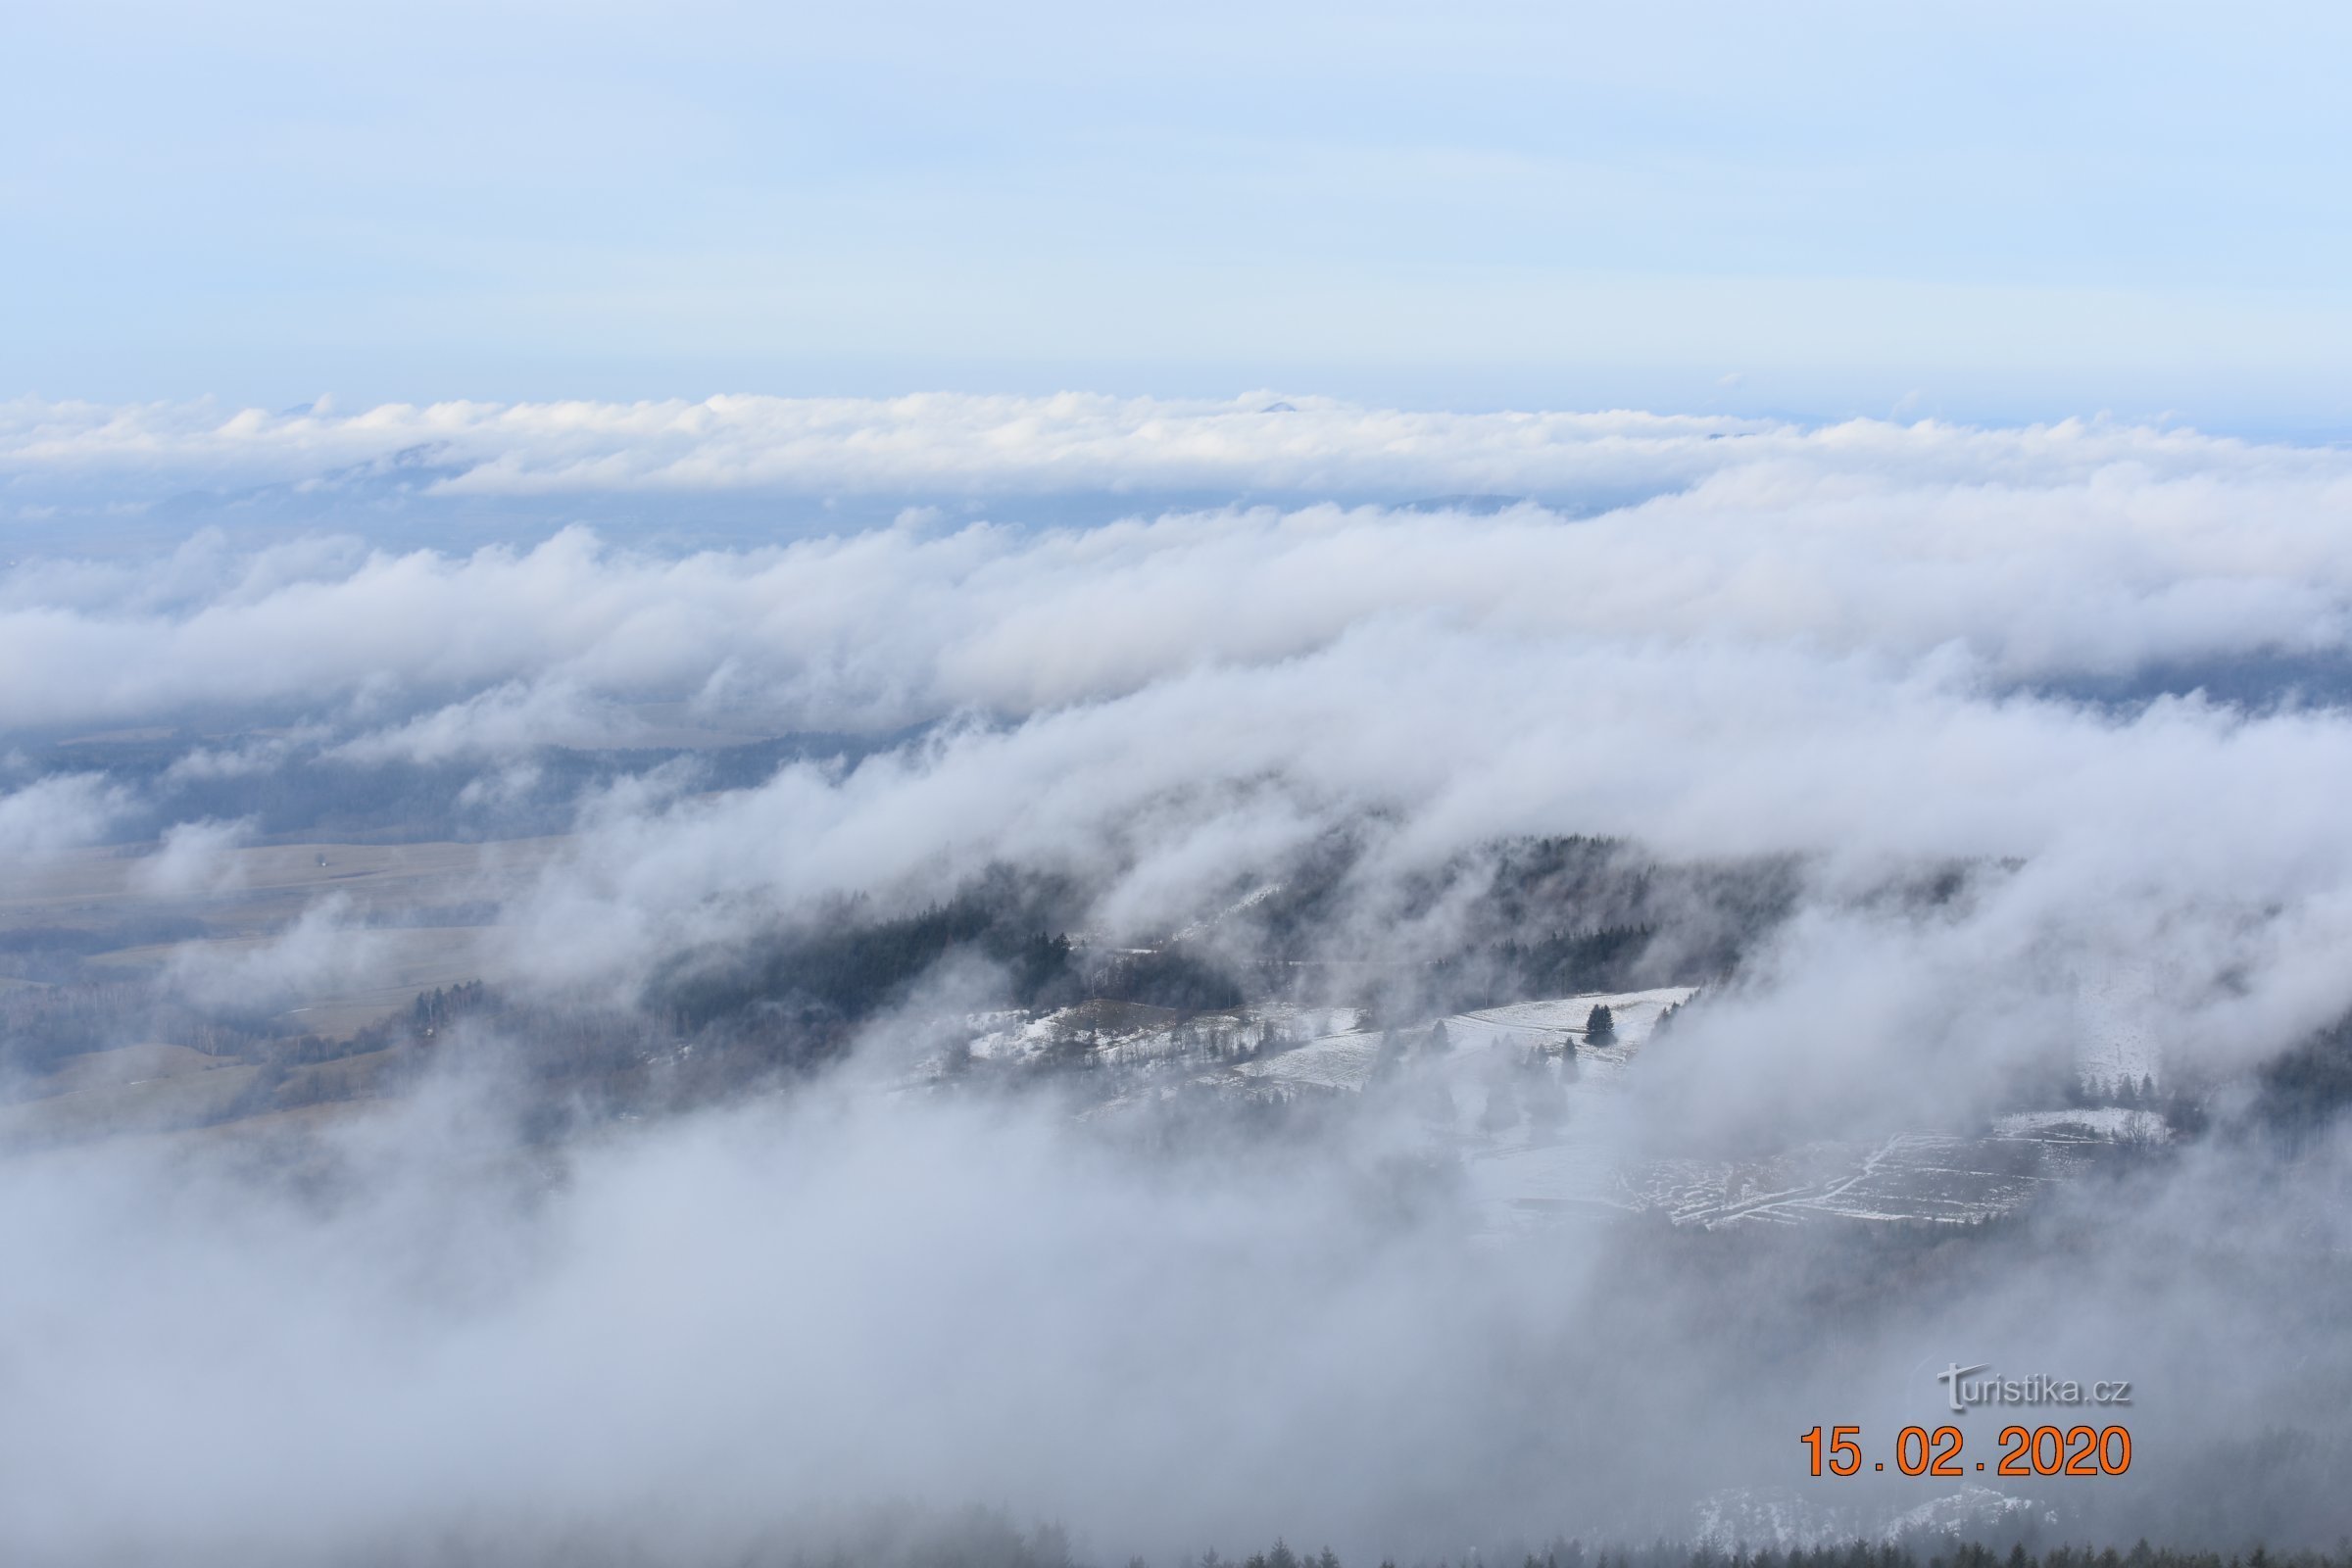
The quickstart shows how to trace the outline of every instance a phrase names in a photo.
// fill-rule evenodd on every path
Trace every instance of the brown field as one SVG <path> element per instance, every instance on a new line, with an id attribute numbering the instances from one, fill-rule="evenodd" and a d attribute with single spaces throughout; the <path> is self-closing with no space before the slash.
<path id="1" fill-rule="evenodd" d="M 16 1152 L 133 1133 L 152 1133 L 220 1121 L 231 1114 L 239 1097 L 263 1070 L 259 1066 L 222 1062 L 209 1070 L 130 1083 L 101 1086 L 0 1105 L 0 1150 Z"/>
<path id="2" fill-rule="evenodd" d="M 217 1068 L 223 1064 L 220 1059 L 180 1045 L 149 1043 L 91 1053 L 70 1058 L 61 1068 L 36 1084 L 32 1092 L 43 1095 L 75 1093 L 87 1090 L 122 1087 Z"/>
<path id="3" fill-rule="evenodd" d="M 74 1058 L 59 1072 L 18 1087 L 18 1098 L 0 1104 L 0 1154 L 17 1154 L 116 1138 L 198 1133 L 227 1125 L 242 1129 L 308 1127 L 339 1118 L 399 1090 L 394 1074 L 399 1052 L 386 1049 L 278 1069 L 231 1057 L 215 1057 L 177 1046 L 142 1044 Z M 151 1076 L 132 1076 L 149 1068 L 161 1068 Z"/>
<path id="4" fill-rule="evenodd" d="M 340 1038 L 406 1005 L 422 991 L 497 974 L 484 952 L 485 917 L 560 855 L 566 841 L 553 838 L 484 844 L 342 845 L 332 844 L 257 846 L 226 852 L 217 892 L 167 894 L 150 890 L 154 856 L 103 848 L 0 867 L 0 935 L 66 932 L 85 937 L 89 965 L 129 975 L 190 958 L 236 959 L 264 949 L 272 937 L 323 901 L 335 900 L 349 934 L 350 960 L 333 981 L 292 1000 L 286 1016 L 288 1031 Z M 160 943 L 151 935 L 160 920 L 195 930 Z M 117 934 L 125 939 L 120 948 L 103 945 Z"/>
<path id="5" fill-rule="evenodd" d="M 564 839 L 482 843 L 267 845 L 226 851 L 203 892 L 158 891 L 153 847 L 94 850 L 0 864 L 0 958 L 46 951 L 69 953 L 81 978 L 133 978 L 187 963 L 215 976 L 263 956 L 285 929 L 322 902 L 334 901 L 340 933 L 318 978 L 272 999 L 281 1034 L 339 1040 L 406 1007 L 423 991 L 503 975 L 492 949 L 496 911 L 564 851 Z M 379 1052 L 287 1068 L 280 1084 L 254 1088 L 261 1066 L 152 1039 L 76 1056 L 46 1078 L 14 1084 L 0 1109 L 0 1149 L 21 1151 L 121 1136 L 164 1134 L 242 1117 L 247 1106 L 262 1110 L 256 1121 L 294 1113 L 278 1107 L 359 1099 L 380 1093 L 389 1053 Z M 27 977 L 0 976 L 0 990 L 42 985 L 35 967 Z"/>
<path id="6" fill-rule="evenodd" d="M 306 844 L 254 846 L 228 851 L 220 858 L 220 891 L 173 895 L 153 892 L 145 880 L 157 865 L 152 846 L 103 848 L 19 860 L 0 867 L 0 930 L 49 926 L 102 928 L 140 914 L 188 917 L 231 929 L 254 931 L 282 925 L 322 898 L 338 895 L 347 900 L 356 919 L 398 919 L 421 908 L 495 900 L 514 892 L 563 852 L 565 839 L 546 838 L 478 844 L 441 842 L 393 845 Z"/>

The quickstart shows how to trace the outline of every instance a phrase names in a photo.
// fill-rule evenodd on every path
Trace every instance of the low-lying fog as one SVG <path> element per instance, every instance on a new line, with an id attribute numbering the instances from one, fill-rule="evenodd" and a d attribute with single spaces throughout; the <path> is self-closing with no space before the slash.
<path id="1" fill-rule="evenodd" d="M 302 414 L 12 405 L 0 441 L 23 545 L 0 588 L 0 1554 L 26 1562 L 724 1561 L 833 1548 L 880 1513 L 1060 1522 L 1086 1562 L 1331 1544 L 1349 1564 L 1460 1558 L 1563 1537 L 1788 1541 L 1954 1525 L 1985 1535 L 2328 1543 L 2345 1531 L 2344 1162 L 2331 1112 L 2352 1073 L 2311 1042 L 2352 1006 L 2352 455 L 2095 423 L 2026 429 L 1391 413 L 1269 397 L 1230 407 L 974 399 Z M 2013 1422 L 2130 1427 L 2129 1476 L 2000 1479 L 1997 1431 Z M 1949 1411 L 1935 1372 L 1983 1362 L 2006 1376 L 2131 1382 L 2128 1408 Z M 1896 1429 L 1951 1421 L 1968 1439 L 1961 1480 L 1897 1476 Z M 1800 1432 L 1860 1425 L 1865 1474 L 1809 1480 Z M 792 538 L 685 549 L 723 502 L 729 535 L 771 505 Z M 461 535 L 512 497 L 524 544 L 386 546 Z M 143 548 L 171 496 L 221 526 Z M 566 527 L 622 495 L 661 528 Z M 886 524 L 812 529 L 832 500 Z"/>

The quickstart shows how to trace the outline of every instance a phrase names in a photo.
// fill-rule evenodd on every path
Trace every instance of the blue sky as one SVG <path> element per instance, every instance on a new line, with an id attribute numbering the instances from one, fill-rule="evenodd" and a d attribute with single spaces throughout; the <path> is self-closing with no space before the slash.
<path id="1" fill-rule="evenodd" d="M 757 7 L 724 5 L 74 6 L 17 3 L 0 49 L 0 394 L 114 400 L 209 394 L 275 406 L 331 390 L 340 400 L 1076 389 L 1201 395 L 1264 386 L 1422 407 L 1635 405 L 1718 412 L 2017 418 L 2100 410 L 2311 434 L 2352 429 L 2351 15 L 2326 6 L 1689 5 Z"/>

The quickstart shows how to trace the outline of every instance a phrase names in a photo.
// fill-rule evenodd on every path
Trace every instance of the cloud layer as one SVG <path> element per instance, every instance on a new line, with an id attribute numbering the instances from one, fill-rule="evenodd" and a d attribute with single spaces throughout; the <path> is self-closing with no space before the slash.
<path id="1" fill-rule="evenodd" d="M 1799 907 L 1739 978 L 1685 1022 L 1606 1139 L 1644 1154 L 1963 1123 L 2071 1053 L 2095 987 L 2180 1067 L 2221 1074 L 2264 1058 L 2351 1004 L 2352 840 L 2338 782 L 2352 773 L 2352 456 L 2140 427 L 1747 426 L 1676 419 L 936 398 L 886 404 L 402 409 L 275 416 L 19 406 L 4 464 L 23 485 L 301 484 L 434 444 L 418 482 L 475 492 L 864 488 L 943 498 L 888 526 L 691 554 L 572 526 L 523 548 L 397 551 L 325 529 L 256 548 L 207 534 L 154 559 L 71 554 L 19 561 L 0 589 L 1 704 L 0 854 L 99 840 L 138 793 L 58 738 L 134 724 L 192 728 L 162 778 L 266 781 L 284 766 L 473 768 L 482 795 L 522 789 L 549 747 L 824 730 L 881 738 L 858 760 L 796 761 L 721 790 L 694 758 L 582 790 L 572 835 L 517 873 L 485 957 L 522 993 L 624 1003 L 666 960 L 840 907 L 917 908 L 994 863 L 1071 876 L 1102 943 L 1163 935 L 1339 838 L 1360 851 L 1340 934 L 1405 955 L 1447 914 L 1399 915 L 1394 889 L 1508 834 L 1612 833 L 1686 860 L 1783 857 L 1801 867 Z M 1471 1244 L 1450 1199 L 1393 1187 L 1400 1135 L 1385 1119 L 1300 1134 L 1286 1165 L 1240 1146 L 1169 1164 L 1070 1127 L 1057 1105 L 920 1102 L 857 1075 L 905 1054 L 886 1019 L 848 1077 L 807 1098 L 546 1155 L 492 1130 L 501 1086 L 458 1077 L 340 1143 L 294 1196 L 126 1157 L 55 1164 L 0 1201 L 4 1313 L 53 1348 L 18 1366 L 0 1433 L 16 1544 L 62 1560 L 175 1548 L 285 1561 L 471 1531 L 537 1543 L 607 1526 L 695 1551 L 737 1552 L 775 1511 L 840 1495 L 1011 1499 L 1159 1552 L 1304 1527 L 1369 1550 L 1458 1551 L 1460 1529 L 1674 1528 L 1690 1478 L 1661 1481 L 1664 1450 L 1714 1480 L 1771 1470 L 1752 1457 L 1925 1355 L 2114 1355 L 2180 1401 L 2144 1419 L 2219 1439 L 2325 1414 L 2344 1370 L 2338 1336 L 2298 1316 L 2341 1250 L 2316 1187 L 2267 1212 L 2236 1153 L 2203 1151 L 2097 1247 L 1994 1252 L 1934 1311 L 1854 1320 L 1835 1343 L 1780 1320 L 1769 1375 L 1724 1322 L 1840 1283 L 1837 1258 L 1694 1283 L 1591 1237 L 1525 1253 Z M 222 998 L 376 961 L 381 945 L 324 902 L 268 941 L 173 971 L 190 995 Z M 226 808 L 171 827 L 142 883 L 161 898 L 214 895 L 247 822 Z M 1218 493 L 1087 527 L 1036 520 L 1041 497 L 1120 488 Z M 159 1325 L 151 1267 L 227 1338 L 193 1357 Z M 2235 1313 L 2266 1340 L 2218 1372 L 2191 1357 L 2207 1324 Z M 1964 897 L 1923 910 L 1887 887 L 1957 863 L 1981 872 Z M 103 1518 L 89 1453 L 162 1479 Z M 2174 1312 L 2144 1288 L 2152 1247 L 2195 1298 Z M 1469 490 L 1551 497 L 1501 504 L 1413 503 Z"/>
<path id="2" fill-rule="evenodd" d="M 1225 401 L 1067 394 L 1047 398 L 937 393 L 883 399 L 719 396 L 702 401 L 390 404 L 344 414 L 328 402 L 279 414 L 203 402 L 111 405 L 21 399 L 0 404 L 0 474 L 25 490 L 93 482 L 122 493 L 161 484 L 311 484 L 406 469 L 439 493 L 486 495 L 742 490 L 905 494 L 1054 494 L 1073 491 L 1317 493 L 1359 497 L 1581 493 L 1679 487 L 1715 472 L 1769 464 L 1971 484 L 2066 482 L 2123 466 L 2160 475 L 2340 472 L 2333 454 L 2204 437 L 2190 430 L 2075 420 L 2008 429 L 1871 421 L 1811 425 L 1719 416 L 1603 413 L 1402 411 L 1261 391 Z"/>
<path id="3" fill-rule="evenodd" d="M 2333 450 L 2256 446 L 2147 427 L 2076 425 L 2001 430 L 1863 423 L 1812 429 L 1637 416 L 1419 416 L 1323 405 L 1280 415 L 1135 402 L 939 398 L 827 406 L 746 398 L 700 405 L 387 408 L 346 417 L 17 405 L 0 462 L 22 486 L 74 473 L 123 492 L 154 482 L 318 483 L 330 470 L 437 443 L 433 485 L 455 489 L 673 490 L 730 486 L 989 496 L 979 516 L 917 509 L 891 527 L 728 551 L 650 555 L 571 529 L 529 548 L 392 554 L 318 533 L 255 551 L 205 533 L 140 565 L 33 557 L 0 577 L 0 654 L 42 676 L 0 697 L 0 728 L 119 719 L 195 705 L 389 704 L 561 678 L 578 693 L 757 706 L 769 723 L 890 725 L 970 705 L 1006 716 L 1117 694 L 1192 668 L 1280 661 L 1403 617 L 1558 644 L 1780 648 L 2028 682 L 2126 676 L 2152 664 L 2340 656 L 2352 576 L 2336 545 L 2352 503 L 2352 460 Z M 1028 514 L 1051 493 L 1126 488 L 1298 496 L 1263 507 L 1142 511 L 1112 526 L 1036 527 Z M 1464 491 L 1638 497 L 1601 511 L 1395 504 Z M 519 693 L 491 705 L 514 726 Z"/>
<path id="4" fill-rule="evenodd" d="M 210 419 L 189 409 L 20 410 L 13 464 L 114 474 L 140 449 L 163 466 L 286 478 L 322 462 L 375 462 L 437 430 L 453 484 L 931 483 L 1034 494 L 1059 486 L 1382 487 L 1613 483 L 1655 494 L 1585 516 L 1527 502 L 1497 509 L 1312 501 L 1146 513 L 1101 526 L 1032 526 L 1009 492 L 976 521 L 911 513 L 895 525 L 748 549 L 666 554 L 570 527 L 531 547 L 392 553 L 327 534 L 248 550 L 208 535 L 145 563 L 31 559 L 0 578 L 0 659 L 44 677 L 0 691 L 0 727 L 49 731 L 177 720 L 276 723 L 280 737 L 192 752 L 181 768 L 260 768 L 298 732 L 356 768 L 394 760 L 479 765 L 485 794 L 514 787 L 534 746 L 629 744 L 684 723 L 717 735 L 940 726 L 922 745 L 842 771 L 799 764 L 760 788 L 701 796 L 685 773 L 590 805 L 584 836 L 521 914 L 526 971 L 627 977 L 727 919 L 878 886 L 938 887 L 999 857 L 1110 878 L 1104 919 L 1142 930 L 1326 833 L 1377 820 L 1395 864 L 1431 863 L 1500 833 L 1628 834 L 1675 855 L 1811 855 L 1865 871 L 1931 858 L 2022 858 L 2033 938 L 2095 947 L 2163 928 L 2184 954 L 2254 942 L 2282 979 L 2254 1011 L 2266 1040 L 2345 1000 L 2304 971 L 2339 929 L 2352 849 L 2328 803 L 2352 731 L 2331 706 L 2352 656 L 2352 458 L 2134 426 L 1739 428 L 1653 416 L 1429 416 L 1308 404 L 1295 414 L 1140 402 L 938 398 L 884 405 L 744 399 L 690 406 L 454 407 Z M 89 786 L 46 781 L 9 803 L 16 819 L 56 796 L 61 836 L 99 831 Z"/>

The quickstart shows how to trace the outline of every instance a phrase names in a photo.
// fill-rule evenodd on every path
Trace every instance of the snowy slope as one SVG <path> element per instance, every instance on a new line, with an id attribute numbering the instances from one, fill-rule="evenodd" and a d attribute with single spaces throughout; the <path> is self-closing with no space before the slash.
<path id="1" fill-rule="evenodd" d="M 1594 1004 L 1608 1004 L 1617 1021 L 1615 1039 L 1607 1048 L 1585 1048 L 1584 1062 L 1606 1076 L 1622 1069 L 1646 1042 L 1664 1008 L 1695 995 L 1693 988 L 1678 987 L 1632 993 L 1601 993 L 1517 1004 L 1444 1017 L 1448 1045 L 1447 1057 L 1435 1063 L 1416 1054 L 1412 1066 L 1416 1073 L 1436 1072 L 1450 1080 L 1485 1069 L 1491 1053 L 1500 1049 L 1519 1058 L 1532 1051 L 1557 1052 L 1570 1043 L 1583 1044 L 1585 1024 Z M 1381 1032 L 1353 1029 L 1315 1038 L 1292 1050 L 1236 1068 L 1247 1076 L 1360 1092 L 1368 1080 L 1379 1052 Z M 1396 1031 L 1401 1039 L 1416 1047 L 1429 1028 L 1426 1024 Z"/>
<path id="2" fill-rule="evenodd" d="M 2076 1068 L 2085 1083 L 2104 1087 L 2150 1078 L 2162 1085 L 2160 1053 L 2153 1028 L 2156 1015 L 2155 976 L 2143 966 L 2120 965 L 2079 981 L 2076 1007 Z"/>

